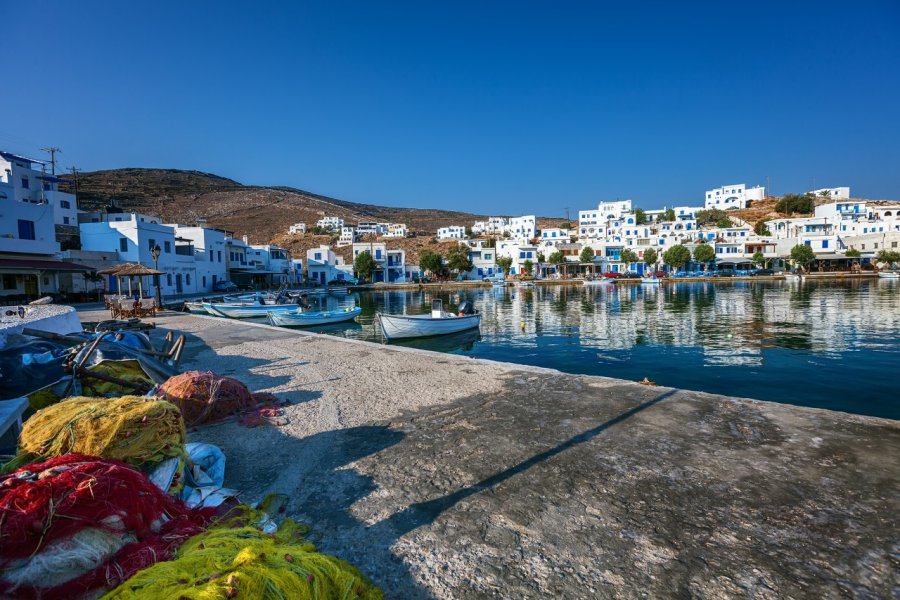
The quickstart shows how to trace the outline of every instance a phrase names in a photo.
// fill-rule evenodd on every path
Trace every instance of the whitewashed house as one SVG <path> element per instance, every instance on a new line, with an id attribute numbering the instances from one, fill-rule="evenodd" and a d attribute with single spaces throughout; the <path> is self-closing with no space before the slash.
<path id="1" fill-rule="evenodd" d="M 54 224 L 74 227 L 78 225 L 78 208 L 74 195 L 59 191 L 57 177 L 47 171 L 47 162 L 28 158 L 0 150 L 0 182 L 4 188 L 2 193 L 12 200 L 34 204 L 46 204 L 50 206 L 53 214 Z"/>
<path id="2" fill-rule="evenodd" d="M 546 228 L 541 230 L 540 240 L 542 244 L 545 242 L 550 242 L 567 243 L 571 241 L 571 230 L 563 228 Z"/>
<path id="3" fill-rule="evenodd" d="M 344 225 L 344 220 L 340 218 L 333 216 L 325 216 L 317 221 L 316 225 L 320 228 L 331 231 L 337 231 L 341 229 Z"/>
<path id="4" fill-rule="evenodd" d="M 189 254 L 193 257 L 195 270 L 193 275 L 196 279 L 195 292 L 212 292 L 217 282 L 227 280 L 227 252 L 225 240 L 226 236 L 224 231 L 196 226 L 170 225 L 175 229 L 175 244 L 176 255 L 185 256 Z"/>
<path id="5" fill-rule="evenodd" d="M 390 223 L 387 228 L 387 230 L 384 234 L 384 237 L 389 238 L 404 238 L 408 236 L 408 230 L 406 224 L 400 223 Z"/>
<path id="6" fill-rule="evenodd" d="M 456 239 L 466 239 L 465 226 L 449 226 L 440 228 L 437 231 L 437 240 Z"/>
<path id="7" fill-rule="evenodd" d="M 810 191 L 809 193 L 815 196 L 822 197 L 827 197 L 833 199 L 850 199 L 850 189 L 848 185 L 843 187 L 825 188 Z"/>
<path id="8" fill-rule="evenodd" d="M 749 207 L 753 201 L 763 200 L 766 196 L 766 191 L 764 187 L 758 186 L 751 188 L 747 188 L 745 184 L 733 184 L 710 190 L 705 193 L 705 208 L 725 210 L 730 209 L 741 209 Z"/>
<path id="9" fill-rule="evenodd" d="M 341 247 L 351 245 L 356 241 L 357 237 L 355 228 L 351 226 L 342 226 L 340 232 L 341 230 L 340 236 L 337 243 L 338 247 Z"/>
<path id="10" fill-rule="evenodd" d="M 306 223 L 297 223 L 289 226 L 289 234 L 305 234 L 307 231 L 307 227 Z"/>
<path id="11" fill-rule="evenodd" d="M 352 265 L 346 265 L 342 257 L 334 253 L 331 247 L 323 245 L 316 248 L 312 248 L 307 251 L 306 262 L 307 280 L 320 285 L 326 285 L 329 281 L 340 280 L 349 280 L 352 276 Z"/>

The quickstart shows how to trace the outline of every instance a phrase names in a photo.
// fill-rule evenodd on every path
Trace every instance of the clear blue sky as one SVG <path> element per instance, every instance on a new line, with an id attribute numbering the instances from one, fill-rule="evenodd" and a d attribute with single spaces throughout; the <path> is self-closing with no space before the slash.
<path id="1" fill-rule="evenodd" d="M 2 2 L 4 81 L 0 89 L 0 148 L 36 155 L 40 146 L 61 146 L 63 163 L 87 170 L 135 166 L 195 169 L 220 174 L 247 184 L 290 185 L 349 200 L 401 206 L 444 207 L 484 213 L 562 214 L 564 207 L 589 208 L 601 199 L 631 198 L 644 207 L 701 202 L 703 190 L 727 183 L 765 184 L 768 175 L 776 194 L 825 186 L 850 185 L 855 197 L 900 198 L 900 2 L 619 3 L 603 8 L 600 2 L 410 2 L 332 1 L 287 8 L 268 2 Z"/>

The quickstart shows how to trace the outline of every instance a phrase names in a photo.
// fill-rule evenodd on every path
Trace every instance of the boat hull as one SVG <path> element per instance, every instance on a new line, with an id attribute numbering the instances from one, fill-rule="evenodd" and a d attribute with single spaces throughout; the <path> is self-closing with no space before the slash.
<path id="1" fill-rule="evenodd" d="M 386 340 L 426 337 L 449 334 L 479 327 L 481 316 L 477 314 L 458 317 L 451 317 L 436 319 L 428 315 L 388 315 L 379 312 L 376 316 Z"/>
<path id="2" fill-rule="evenodd" d="M 269 311 L 267 316 L 271 324 L 279 326 L 310 326 L 330 324 L 354 320 L 363 310 L 359 307 L 343 310 L 299 313 L 295 312 L 291 312 L 281 313 Z"/>
<path id="3" fill-rule="evenodd" d="M 202 303 L 202 307 L 210 314 L 214 316 L 238 319 L 243 318 L 266 317 L 269 312 L 281 313 L 284 312 L 297 311 L 297 305 L 247 305 Z"/>
<path id="4" fill-rule="evenodd" d="M 640 282 L 644 285 L 659 285 L 661 282 L 659 278 L 642 278 Z"/>

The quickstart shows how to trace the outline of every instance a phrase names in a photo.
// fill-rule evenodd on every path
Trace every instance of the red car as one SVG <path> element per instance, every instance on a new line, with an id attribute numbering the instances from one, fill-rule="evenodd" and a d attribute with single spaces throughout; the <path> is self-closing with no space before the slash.
<path id="1" fill-rule="evenodd" d="M 668 277 L 668 273 L 664 271 L 657 271 L 653 273 L 653 276 L 657 278 L 663 278 Z"/>
<path id="2" fill-rule="evenodd" d="M 606 272 L 601 275 L 604 276 L 602 277 L 614 279 L 612 278 L 618 278 L 622 276 L 622 273 L 617 272 L 613 272 L 609 271 L 611 272 Z"/>

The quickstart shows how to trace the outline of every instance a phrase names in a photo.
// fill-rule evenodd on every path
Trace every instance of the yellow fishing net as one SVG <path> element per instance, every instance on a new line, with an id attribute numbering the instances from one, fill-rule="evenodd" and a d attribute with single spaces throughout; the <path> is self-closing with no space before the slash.
<path id="1" fill-rule="evenodd" d="M 150 400 L 135 395 L 112 399 L 73 397 L 40 410 L 25 422 L 20 436 L 17 456 L 2 469 L 8 471 L 23 465 L 70 453 L 76 453 L 108 459 L 119 460 L 146 471 L 167 458 L 185 459 L 185 428 L 178 408 L 168 402 Z"/>
<path id="2" fill-rule="evenodd" d="M 301 527 L 288 519 L 274 534 L 266 534 L 255 527 L 246 525 L 247 519 L 232 519 L 186 541 L 177 552 L 175 560 L 159 563 L 138 573 L 105 596 L 104 600 L 175 598 L 187 600 L 214 600 L 235 598 L 293 600 L 316 599 L 352 599 L 379 600 L 383 598 L 382 592 L 366 580 L 355 567 L 339 559 L 316 552 L 313 545 L 303 540 Z M 253 510 L 244 512 L 252 521 Z"/>

